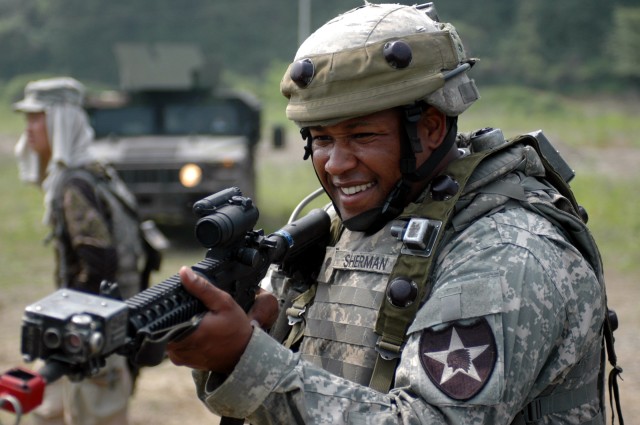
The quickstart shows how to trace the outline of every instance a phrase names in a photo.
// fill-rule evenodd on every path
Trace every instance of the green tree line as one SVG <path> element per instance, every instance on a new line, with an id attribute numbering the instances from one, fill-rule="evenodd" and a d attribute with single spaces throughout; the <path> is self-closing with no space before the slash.
<path id="1" fill-rule="evenodd" d="M 299 6 L 303 0 L 105 0 L 0 0 L 0 80 L 8 81 L 17 75 L 39 73 L 69 74 L 81 79 L 116 84 L 118 75 L 112 46 L 120 42 L 194 42 L 226 72 L 246 78 L 262 78 L 274 63 L 285 64 L 291 60 L 298 46 Z M 637 0 L 442 0 L 434 2 L 441 18 L 456 25 L 470 55 L 481 59 L 472 74 L 484 84 L 523 83 L 530 86 L 558 90 L 626 90 L 640 87 L 640 7 Z M 311 6 L 310 30 L 315 29 L 338 13 L 363 4 L 363 0 L 307 0 Z M 408 5 L 415 2 L 399 1 Z"/>

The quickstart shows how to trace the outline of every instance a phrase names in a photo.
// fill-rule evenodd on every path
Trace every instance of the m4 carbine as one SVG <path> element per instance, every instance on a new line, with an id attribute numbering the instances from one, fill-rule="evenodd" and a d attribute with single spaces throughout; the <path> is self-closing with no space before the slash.
<path id="1" fill-rule="evenodd" d="M 198 318 L 207 311 L 205 306 L 183 288 L 178 273 L 124 301 L 119 298 L 116 285 L 103 282 L 100 296 L 67 289 L 61 289 L 37 302 L 26 307 L 22 327 L 22 353 L 26 361 L 42 359 L 46 364 L 37 374 L 22 368 L 13 369 L 0 376 L 0 401 L 7 396 L 13 399 L 2 408 L 16 412 L 15 399 L 19 402 L 23 414 L 40 405 L 44 385 L 66 375 L 73 380 L 81 380 L 97 373 L 109 355 L 118 354 L 126 356 L 135 364 L 141 366 L 154 366 L 163 361 L 165 344 L 197 326 Z M 194 271 L 231 295 L 246 312 L 250 309 L 261 281 L 271 264 L 275 264 L 292 273 L 299 262 L 303 270 L 310 271 L 309 263 L 309 250 L 324 249 L 330 234 L 330 218 L 324 210 L 317 209 L 266 237 L 262 230 L 254 230 L 259 214 L 251 199 L 243 196 L 238 188 L 229 188 L 198 201 L 192 209 L 199 218 L 195 227 L 195 235 L 199 242 L 208 249 L 203 260 L 192 266 Z"/>

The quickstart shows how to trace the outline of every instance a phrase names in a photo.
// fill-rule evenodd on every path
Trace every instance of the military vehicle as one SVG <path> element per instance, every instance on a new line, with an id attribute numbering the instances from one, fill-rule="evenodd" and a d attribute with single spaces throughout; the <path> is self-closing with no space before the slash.
<path id="1" fill-rule="evenodd" d="M 211 194 L 232 186 L 238 186 L 245 196 L 255 199 L 254 152 L 260 137 L 260 105 L 254 97 L 248 94 L 218 87 L 216 69 L 206 61 L 197 47 L 190 45 L 166 44 L 120 44 L 114 49 L 119 68 L 120 90 L 88 97 L 86 107 L 96 137 L 92 149 L 99 158 L 112 164 L 137 198 L 141 217 L 166 225 L 194 225 L 195 219 L 192 210 L 193 203 Z"/>

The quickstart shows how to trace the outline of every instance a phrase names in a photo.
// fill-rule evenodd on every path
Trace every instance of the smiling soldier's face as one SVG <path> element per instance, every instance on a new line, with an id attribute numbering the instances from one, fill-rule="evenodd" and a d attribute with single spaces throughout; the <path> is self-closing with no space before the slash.
<path id="1" fill-rule="evenodd" d="M 321 183 L 339 211 L 343 220 L 347 220 L 373 208 L 380 207 L 401 176 L 399 165 L 401 152 L 400 148 L 401 120 L 399 111 L 391 109 L 361 117 L 350 119 L 331 126 L 317 127 L 310 128 L 312 138 L 313 164 Z"/>

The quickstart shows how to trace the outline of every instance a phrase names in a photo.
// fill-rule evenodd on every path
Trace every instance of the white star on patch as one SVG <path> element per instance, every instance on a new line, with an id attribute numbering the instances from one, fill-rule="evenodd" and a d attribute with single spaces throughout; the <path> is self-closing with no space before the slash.
<path id="1" fill-rule="evenodd" d="M 434 352 L 425 352 L 424 355 L 439 362 L 445 366 L 440 381 L 441 385 L 449 380 L 459 373 L 466 375 L 480 382 L 482 381 L 478 374 L 473 361 L 489 347 L 489 344 L 475 347 L 465 347 L 458 335 L 454 326 L 452 332 L 450 342 L 448 349 L 444 351 Z"/>

